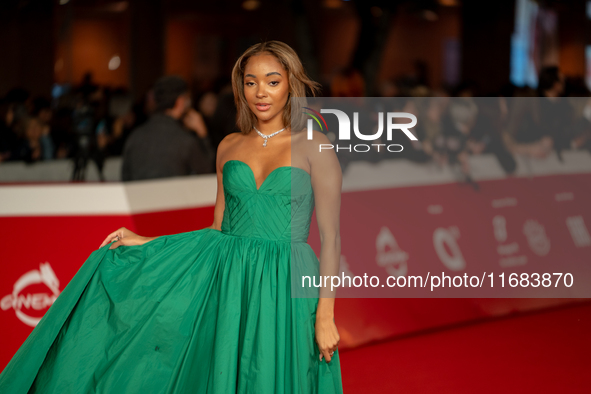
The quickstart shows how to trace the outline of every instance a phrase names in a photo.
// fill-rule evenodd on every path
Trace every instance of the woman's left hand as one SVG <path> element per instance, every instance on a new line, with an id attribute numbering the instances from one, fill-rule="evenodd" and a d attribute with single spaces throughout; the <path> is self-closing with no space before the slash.
<path id="1" fill-rule="evenodd" d="M 333 354 L 337 349 L 340 339 L 336 325 L 332 318 L 316 318 L 315 331 L 316 341 L 320 351 L 320 361 L 324 355 L 324 357 L 327 363 L 331 361 Z"/>

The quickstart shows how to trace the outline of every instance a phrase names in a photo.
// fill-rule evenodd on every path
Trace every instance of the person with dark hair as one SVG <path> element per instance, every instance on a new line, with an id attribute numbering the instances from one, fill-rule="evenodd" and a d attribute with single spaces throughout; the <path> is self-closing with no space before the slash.
<path id="1" fill-rule="evenodd" d="M 240 132 L 236 124 L 236 115 L 237 111 L 232 90 L 232 86 L 228 85 L 220 90 L 217 99 L 216 109 L 211 119 L 211 137 L 216 150 L 220 143 L 226 136 L 235 132 Z"/>
<path id="2" fill-rule="evenodd" d="M 22 160 L 28 163 L 44 160 L 49 160 L 53 158 L 54 152 L 54 148 L 53 143 L 49 135 L 49 128 L 39 118 L 31 117 L 26 117 L 21 119 L 19 123 L 20 133 L 19 142 L 14 152 L 15 155 L 14 160 Z"/>
<path id="3" fill-rule="evenodd" d="M 546 66 L 540 72 L 537 91 L 539 97 L 517 97 L 513 101 L 507 128 L 503 136 L 506 144 L 512 153 L 537 158 L 545 158 L 555 149 L 560 158 L 561 150 L 569 147 L 572 136 L 573 109 L 563 96 L 565 86 L 564 77 L 556 66 Z"/>
<path id="4" fill-rule="evenodd" d="M 564 78 L 560 72 L 557 66 L 548 66 L 541 69 L 538 81 L 538 96 L 543 97 L 557 97 L 561 96 L 564 91 Z"/>
<path id="5" fill-rule="evenodd" d="M 0 101 L 0 162 L 14 159 L 15 155 L 15 150 L 18 144 L 18 137 L 16 132 L 14 129 L 14 111 L 12 103 L 5 99 Z"/>
<path id="6" fill-rule="evenodd" d="M 545 98 L 539 100 L 539 114 L 540 122 L 539 124 L 543 134 L 552 140 L 551 146 L 555 149 L 560 157 L 562 150 L 570 148 L 570 142 L 573 137 L 573 109 L 564 96 L 565 88 L 565 78 L 557 66 L 549 66 L 543 68 L 540 73 L 538 85 L 538 95 Z"/>
<path id="7" fill-rule="evenodd" d="M 122 181 L 128 181 L 210 173 L 214 172 L 214 152 L 203 120 L 199 113 L 191 108 L 191 102 L 188 85 L 183 79 L 177 76 L 166 76 L 159 79 L 153 87 L 153 93 L 155 104 L 155 110 L 147 122 L 132 131 L 123 148 Z"/>

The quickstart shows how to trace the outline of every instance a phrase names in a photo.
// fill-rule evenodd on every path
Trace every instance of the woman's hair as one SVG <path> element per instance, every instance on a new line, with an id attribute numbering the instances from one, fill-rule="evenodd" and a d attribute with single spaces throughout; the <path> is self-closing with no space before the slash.
<path id="1" fill-rule="evenodd" d="M 249 108 L 244 92 L 244 70 L 249 59 L 253 56 L 263 54 L 269 54 L 274 56 L 288 73 L 289 79 L 289 96 L 283 112 L 283 122 L 284 126 L 292 126 L 292 132 L 302 130 L 305 125 L 305 116 L 299 116 L 295 119 L 292 119 L 292 112 L 296 115 L 302 114 L 302 110 L 298 109 L 292 107 L 291 97 L 300 97 L 304 99 L 296 100 L 298 108 L 305 106 L 306 89 L 313 97 L 319 92 L 320 84 L 312 80 L 308 77 L 298 56 L 294 50 L 289 46 L 282 42 L 273 40 L 256 44 L 247 49 L 240 57 L 235 64 L 232 73 L 232 85 L 237 111 L 237 125 L 243 134 L 247 134 L 252 130 L 256 123 L 257 119 L 254 113 Z"/>

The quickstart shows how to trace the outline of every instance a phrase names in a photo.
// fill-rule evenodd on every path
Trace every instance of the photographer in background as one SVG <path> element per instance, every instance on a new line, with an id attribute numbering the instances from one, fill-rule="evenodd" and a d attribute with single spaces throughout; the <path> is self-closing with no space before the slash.
<path id="1" fill-rule="evenodd" d="M 215 152 L 209 140 L 207 129 L 201 115 L 191 107 L 191 102 L 188 85 L 183 79 L 177 76 L 166 76 L 159 79 L 153 87 L 156 109 L 147 122 L 132 131 L 124 146 L 123 152 L 122 181 L 152 179 L 197 174 L 213 173 Z"/>

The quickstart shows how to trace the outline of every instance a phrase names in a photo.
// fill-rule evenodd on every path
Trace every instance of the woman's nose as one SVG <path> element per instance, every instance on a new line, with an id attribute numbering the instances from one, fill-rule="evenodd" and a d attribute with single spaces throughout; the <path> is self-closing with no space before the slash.
<path id="1" fill-rule="evenodd" d="M 262 86 L 259 85 L 258 89 L 257 90 L 257 97 L 261 98 L 262 97 L 266 97 L 266 89 Z"/>

